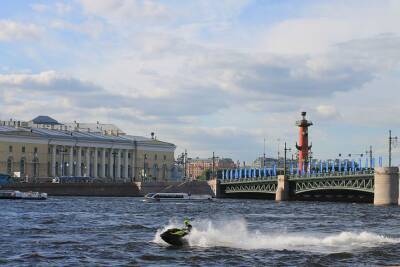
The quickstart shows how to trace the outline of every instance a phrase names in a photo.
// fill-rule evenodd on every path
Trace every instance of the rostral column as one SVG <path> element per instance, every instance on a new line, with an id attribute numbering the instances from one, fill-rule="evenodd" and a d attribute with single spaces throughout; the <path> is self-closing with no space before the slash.
<path id="1" fill-rule="evenodd" d="M 312 125 L 313 125 L 313 123 L 305 118 L 306 114 L 306 112 L 301 112 L 302 119 L 296 122 L 296 124 L 299 128 L 299 143 L 296 142 L 296 147 L 299 152 L 298 163 L 298 170 L 303 173 L 303 167 L 304 165 L 304 170 L 306 173 L 308 167 L 309 153 L 311 149 L 312 145 L 308 146 L 308 127 Z"/>

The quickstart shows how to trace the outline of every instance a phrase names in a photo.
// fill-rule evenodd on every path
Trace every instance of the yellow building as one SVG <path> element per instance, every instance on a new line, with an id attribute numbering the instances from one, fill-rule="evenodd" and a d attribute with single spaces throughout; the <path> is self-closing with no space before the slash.
<path id="1" fill-rule="evenodd" d="M 80 129 L 68 130 L 64 125 L 46 116 L 40 116 L 41 120 L 26 122 L 0 121 L 0 173 L 6 173 L 26 179 L 30 181 L 41 178 L 66 176 L 87 177 L 97 178 L 106 181 L 124 181 L 155 180 L 166 180 L 170 179 L 174 161 L 175 144 L 164 142 L 151 138 L 127 135 L 108 135 L 101 132 L 94 132 L 89 129 L 84 130 Z"/>

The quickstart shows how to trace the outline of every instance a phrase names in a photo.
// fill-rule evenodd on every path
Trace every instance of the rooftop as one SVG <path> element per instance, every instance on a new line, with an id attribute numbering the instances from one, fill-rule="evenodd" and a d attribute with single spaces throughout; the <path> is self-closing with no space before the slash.
<path id="1" fill-rule="evenodd" d="M 57 125 L 62 125 L 59 122 L 52 118 L 48 116 L 40 115 L 33 119 L 32 120 L 33 123 L 38 124 Z"/>

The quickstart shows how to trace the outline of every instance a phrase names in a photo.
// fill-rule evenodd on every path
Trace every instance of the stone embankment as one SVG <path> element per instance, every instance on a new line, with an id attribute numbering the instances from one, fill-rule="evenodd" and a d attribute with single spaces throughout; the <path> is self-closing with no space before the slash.
<path id="1" fill-rule="evenodd" d="M 71 183 L 65 184 L 43 183 L 22 183 L 3 186 L 0 189 L 16 190 L 23 191 L 33 191 L 46 192 L 50 196 L 83 196 L 116 197 L 140 197 L 151 192 L 175 192 L 197 194 L 209 194 L 214 196 L 214 193 L 207 182 L 203 181 L 189 181 L 187 182 L 145 182 L 123 183 Z"/>

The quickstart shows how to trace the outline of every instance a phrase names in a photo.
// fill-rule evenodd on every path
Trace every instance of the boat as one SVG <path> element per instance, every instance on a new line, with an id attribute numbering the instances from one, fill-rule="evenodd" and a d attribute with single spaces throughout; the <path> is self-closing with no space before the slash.
<path id="1" fill-rule="evenodd" d="M 192 195 L 189 193 L 149 193 L 144 197 L 143 201 L 148 202 L 158 202 L 163 201 L 161 202 L 168 201 L 199 201 L 212 200 L 212 196 L 210 195 Z"/>
<path id="2" fill-rule="evenodd" d="M 36 200 L 46 200 L 47 198 L 47 193 L 35 192 L 30 191 L 28 192 L 21 192 L 17 190 L 0 190 L 0 199 L 17 199 Z"/>
<path id="3" fill-rule="evenodd" d="M 184 237 L 189 234 L 189 232 L 178 228 L 171 228 L 162 233 L 160 236 L 165 242 L 173 246 L 183 246 L 188 244 L 188 240 L 185 238 Z"/>

